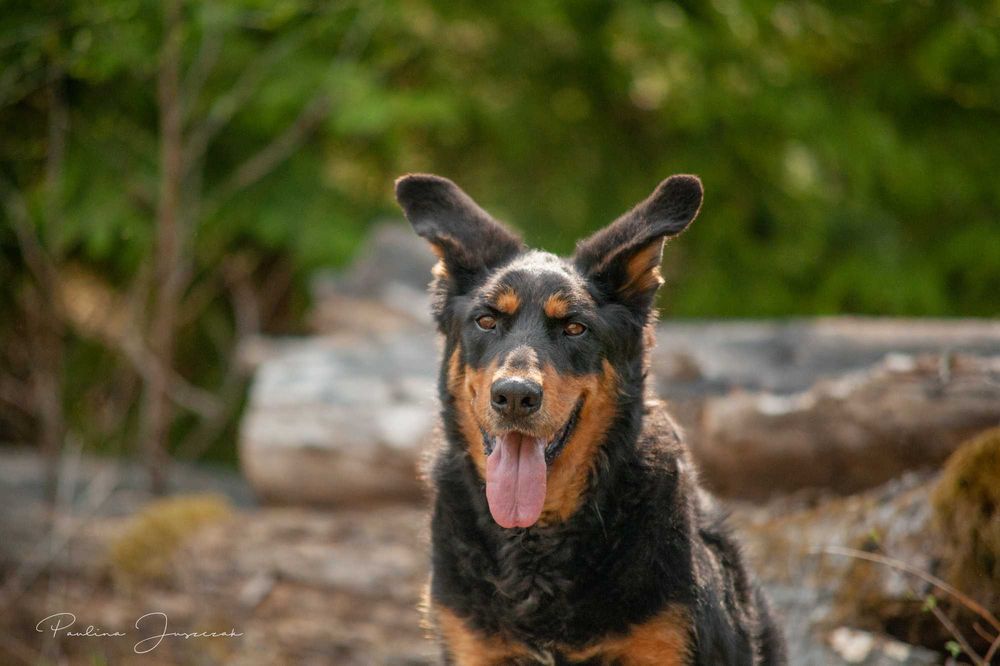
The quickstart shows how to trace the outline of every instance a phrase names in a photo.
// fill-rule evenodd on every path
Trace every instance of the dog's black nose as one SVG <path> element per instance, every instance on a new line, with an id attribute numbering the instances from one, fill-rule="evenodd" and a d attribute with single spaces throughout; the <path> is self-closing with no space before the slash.
<path id="1" fill-rule="evenodd" d="M 516 378 L 506 378 L 494 382 L 491 388 L 491 405 L 500 415 L 515 417 L 523 417 L 535 413 L 541 406 L 543 394 L 541 386 L 535 382 Z"/>

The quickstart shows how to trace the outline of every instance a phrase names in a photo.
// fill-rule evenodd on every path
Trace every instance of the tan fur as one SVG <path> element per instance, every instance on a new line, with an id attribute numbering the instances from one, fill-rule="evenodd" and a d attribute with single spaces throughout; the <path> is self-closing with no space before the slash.
<path id="1" fill-rule="evenodd" d="M 645 623 L 633 626 L 627 635 L 609 637 L 585 649 L 566 653 L 570 659 L 583 661 L 588 659 L 599 658 L 605 663 L 615 663 L 624 666 L 681 666 L 689 663 L 691 654 L 691 623 L 687 612 L 682 606 L 670 606 Z"/>
<path id="2" fill-rule="evenodd" d="M 457 616 L 445 607 L 434 608 L 438 629 L 450 655 L 458 666 L 491 666 L 510 663 L 529 656 L 530 652 L 523 646 L 495 636 L 484 636 L 471 629 Z"/>
<path id="3" fill-rule="evenodd" d="M 486 466 L 486 458 L 483 449 L 480 428 L 474 410 L 476 396 L 484 390 L 488 393 L 490 385 L 484 381 L 493 375 L 491 371 L 476 371 L 465 366 L 461 361 L 460 349 L 456 347 L 449 360 L 448 383 L 449 393 L 454 397 L 460 429 L 466 442 L 467 451 L 474 463 L 481 478 L 485 480 Z"/>
<path id="4" fill-rule="evenodd" d="M 431 599 L 431 582 L 429 577 L 422 587 L 421 591 L 420 598 L 417 604 L 417 609 L 420 615 L 420 627 L 426 638 L 433 640 L 437 640 L 436 634 L 437 630 L 434 619 L 433 610 L 433 605 Z"/>
<path id="5" fill-rule="evenodd" d="M 436 243 L 429 243 L 429 248 L 438 260 L 431 270 L 432 276 L 439 280 L 443 280 L 447 278 L 448 274 L 445 258 L 446 251 L 444 247 Z"/>
<path id="6" fill-rule="evenodd" d="M 517 293 L 509 287 L 506 287 L 498 294 L 495 300 L 495 305 L 496 309 L 509 315 L 515 314 L 521 305 L 520 299 Z"/>
<path id="7" fill-rule="evenodd" d="M 548 475 L 547 492 L 540 523 L 545 524 L 567 520 L 578 508 L 583 494 L 587 486 L 597 450 L 614 416 L 616 406 L 617 376 L 609 362 L 604 360 L 602 375 L 591 375 L 575 378 L 558 376 L 551 368 L 547 368 L 547 385 L 557 387 L 554 398 L 561 403 L 559 411 L 565 410 L 567 420 L 580 395 L 584 396 L 584 404 L 575 430 L 562 452 L 553 463 Z M 549 401 L 550 395 L 547 388 L 545 399 Z"/>
<path id="8" fill-rule="evenodd" d="M 663 240 L 658 240 L 636 253 L 628 262 L 626 266 L 627 279 L 619 291 L 623 294 L 629 295 L 636 294 L 655 289 L 663 284 L 659 265 L 662 254 Z"/>
<path id="9" fill-rule="evenodd" d="M 570 304 L 564 294 L 560 292 L 556 292 L 549 296 L 544 305 L 544 312 L 549 318 L 560 319 L 565 318 L 569 310 Z"/>
<path id="10" fill-rule="evenodd" d="M 627 666 L 682 666 L 690 663 L 691 651 L 691 624 L 687 610 L 682 606 L 671 605 L 646 622 L 632 626 L 626 634 L 609 636 L 583 649 L 573 649 L 563 646 L 555 646 L 568 658 L 575 661 L 598 659 L 603 663 Z M 534 663 L 545 655 L 536 654 L 525 645 L 494 635 L 484 635 L 471 628 L 459 617 L 448 609 L 441 606 L 430 606 L 429 614 L 452 659 L 458 666 L 494 666 L 517 663 Z"/>

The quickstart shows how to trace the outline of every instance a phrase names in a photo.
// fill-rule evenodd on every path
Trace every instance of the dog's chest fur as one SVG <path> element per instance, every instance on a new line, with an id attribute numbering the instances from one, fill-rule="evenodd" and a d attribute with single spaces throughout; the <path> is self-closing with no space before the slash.
<path id="1" fill-rule="evenodd" d="M 505 635 L 540 650 L 557 645 L 581 647 L 595 636 L 625 630 L 629 625 L 644 620 L 672 601 L 689 602 L 693 593 L 688 530 L 690 526 L 684 505 L 676 503 L 677 479 L 653 485 L 643 472 L 645 464 L 620 461 L 604 469 L 618 468 L 618 478 L 607 475 L 601 479 L 600 488 L 568 522 L 508 531 L 493 524 L 474 477 L 459 458 L 437 467 L 438 494 L 433 522 L 435 549 L 433 596 L 472 622 L 483 633 Z M 673 562 L 670 572 L 659 569 L 661 562 Z M 655 507 L 674 507 L 669 516 Z"/>
<path id="2" fill-rule="evenodd" d="M 494 581 L 499 597 L 505 600 L 517 615 L 526 619 L 529 626 L 537 624 L 537 616 L 548 608 L 563 604 L 573 591 L 574 579 L 570 572 L 573 558 L 573 539 L 557 530 L 552 533 L 541 533 L 537 530 L 533 532 L 524 531 L 507 539 L 497 549 L 497 574 Z"/>

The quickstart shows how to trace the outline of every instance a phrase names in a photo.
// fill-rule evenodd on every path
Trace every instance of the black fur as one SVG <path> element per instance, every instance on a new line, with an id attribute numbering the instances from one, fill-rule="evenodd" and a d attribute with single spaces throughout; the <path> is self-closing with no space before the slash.
<path id="1" fill-rule="evenodd" d="M 699 180 L 692 176 L 675 176 L 666 180 L 645 200 L 604 229 L 578 244 L 573 259 L 580 270 L 608 299 L 624 279 L 623 275 L 629 260 L 638 253 L 648 249 L 651 251 L 647 260 L 650 270 L 660 264 L 665 239 L 680 234 L 697 215 L 702 201 L 702 188 Z M 650 308 L 656 290 L 655 286 L 624 298 L 624 304 L 643 310 Z"/>
<path id="2" fill-rule="evenodd" d="M 466 194 L 448 179 L 426 174 L 416 174 L 397 180 L 395 193 L 416 233 L 429 242 L 444 264 L 448 274 L 448 280 L 438 280 L 434 286 L 434 308 L 437 315 L 441 316 L 449 298 L 467 291 L 491 269 L 511 259 L 525 248 L 517 236 L 495 221 Z"/>
<path id="3" fill-rule="evenodd" d="M 433 491 L 431 604 L 450 610 L 481 635 L 498 635 L 528 646 L 551 663 L 569 663 L 564 652 L 586 647 L 649 620 L 671 604 L 685 606 L 692 620 L 691 664 L 785 664 L 783 642 L 759 589 L 753 584 L 717 509 L 697 484 L 695 471 L 675 425 L 645 389 L 645 336 L 655 287 L 623 295 L 630 258 L 647 251 L 657 266 L 664 239 L 682 231 L 697 214 L 702 198 L 700 181 L 689 175 L 668 179 L 646 200 L 606 229 L 580 243 L 571 261 L 524 250 L 519 239 L 491 218 L 452 182 L 433 176 L 408 176 L 397 182 L 397 198 L 417 232 L 435 245 L 448 270 L 432 286 L 438 296 L 434 311 L 445 338 L 445 361 L 459 348 L 465 366 L 482 368 L 517 344 L 529 344 L 561 373 L 574 376 L 596 371 L 605 359 L 619 378 L 616 409 L 578 510 L 566 522 L 505 530 L 493 521 L 484 494 L 484 483 L 467 451 L 480 443 L 465 441 L 457 420 L 457 405 L 449 390 L 447 363 L 442 364 L 439 386 L 445 439 L 430 473 Z M 574 316 L 588 325 L 586 339 L 564 340 L 535 308 L 499 324 L 495 335 L 486 336 L 471 323 L 491 288 L 507 284 L 527 301 L 535 302 L 551 293 L 568 294 L 574 300 Z"/>

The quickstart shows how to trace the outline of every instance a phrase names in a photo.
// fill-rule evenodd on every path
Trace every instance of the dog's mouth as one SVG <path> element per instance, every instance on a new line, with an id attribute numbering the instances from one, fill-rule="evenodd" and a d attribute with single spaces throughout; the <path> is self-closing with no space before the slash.
<path id="1" fill-rule="evenodd" d="M 494 436 L 483 431 L 483 441 L 487 458 L 486 481 L 486 495 L 491 514 L 496 522 L 502 527 L 507 528 L 532 526 L 539 519 L 545 500 L 548 468 L 562 451 L 576 427 L 583 404 L 582 396 L 578 401 L 566 422 L 553 438 L 538 437 L 515 430 L 503 432 Z"/>

